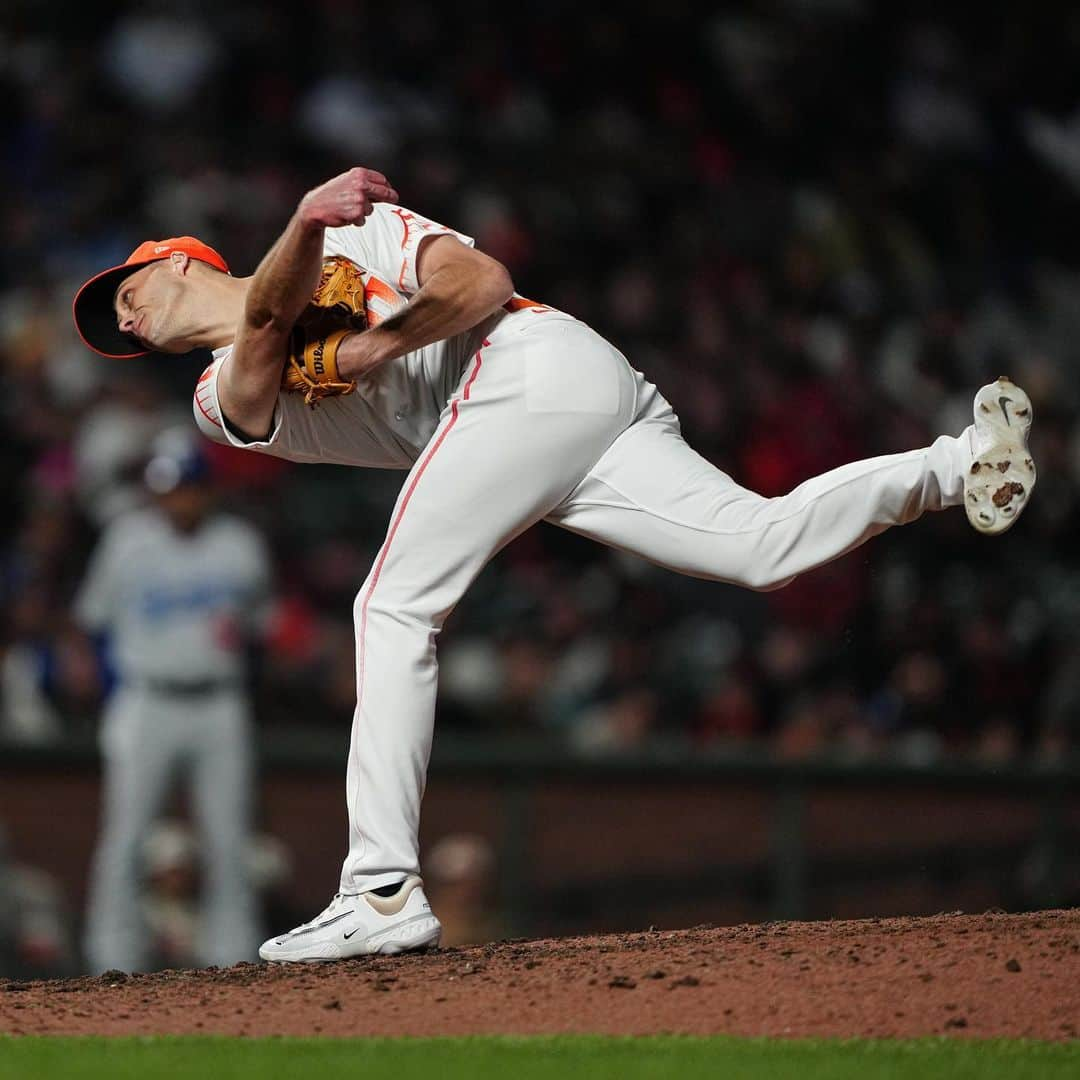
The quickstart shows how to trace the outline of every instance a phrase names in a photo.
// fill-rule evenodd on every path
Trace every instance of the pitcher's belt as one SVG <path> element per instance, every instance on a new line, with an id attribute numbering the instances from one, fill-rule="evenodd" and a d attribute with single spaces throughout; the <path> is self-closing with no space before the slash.
<path id="1" fill-rule="evenodd" d="M 511 313 L 525 309 L 534 309 L 539 311 L 554 310 L 547 305 L 522 297 L 514 296 L 503 305 L 504 309 Z"/>

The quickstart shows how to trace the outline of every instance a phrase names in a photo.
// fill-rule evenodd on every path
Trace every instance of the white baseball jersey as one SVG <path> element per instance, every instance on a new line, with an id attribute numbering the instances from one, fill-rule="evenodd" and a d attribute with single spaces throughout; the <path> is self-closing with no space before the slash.
<path id="1" fill-rule="evenodd" d="M 356 393 L 324 399 L 314 408 L 305 404 L 300 393 L 279 394 L 269 438 L 247 443 L 223 426 L 216 378 L 233 345 L 218 348 L 195 388 L 194 413 L 198 428 L 212 440 L 300 462 L 323 462 L 379 468 L 410 468 L 435 431 L 441 413 L 472 355 L 498 332 L 513 332 L 539 316 L 573 321 L 572 317 L 543 305 L 520 304 L 515 311 L 500 311 L 472 330 L 432 344 L 388 362 L 358 380 Z M 418 290 L 417 258 L 422 241 L 435 235 L 451 235 L 471 247 L 474 239 L 400 206 L 378 203 L 363 224 L 325 230 L 324 256 L 344 255 L 361 270 L 369 325 L 373 327 L 404 305 Z"/>
<path id="2" fill-rule="evenodd" d="M 256 530 L 239 518 L 214 513 L 190 536 L 175 531 L 161 511 L 150 508 L 123 515 L 105 529 L 75 603 L 76 616 L 85 627 L 110 633 L 113 658 L 122 681 L 149 679 L 190 681 L 204 679 L 239 679 L 243 670 L 242 639 L 264 612 L 270 583 L 269 562 L 264 543 Z"/>

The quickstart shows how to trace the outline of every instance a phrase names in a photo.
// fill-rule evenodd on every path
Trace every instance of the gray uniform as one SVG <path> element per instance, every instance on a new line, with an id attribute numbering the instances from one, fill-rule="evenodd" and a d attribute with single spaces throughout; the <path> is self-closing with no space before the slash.
<path id="1" fill-rule="evenodd" d="M 93 869 L 85 941 L 87 961 L 94 970 L 137 970 L 146 964 L 146 937 L 139 912 L 140 846 L 180 770 L 190 776 L 193 812 L 202 838 L 204 915 L 203 959 L 218 965 L 253 958 L 260 934 L 245 866 L 252 785 L 252 732 L 244 679 L 244 642 L 262 614 L 269 593 L 269 560 L 258 532 L 238 518 L 213 513 L 190 535 L 180 534 L 161 511 L 146 508 L 117 518 L 104 532 L 76 601 L 76 616 L 88 630 L 107 633 L 119 682 L 106 707 L 101 731 L 104 783 L 101 833 Z"/>

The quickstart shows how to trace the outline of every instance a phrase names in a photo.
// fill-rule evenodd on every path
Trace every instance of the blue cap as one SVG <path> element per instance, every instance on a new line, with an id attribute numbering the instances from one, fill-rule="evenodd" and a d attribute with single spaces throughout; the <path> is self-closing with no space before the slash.
<path id="1" fill-rule="evenodd" d="M 198 441 L 185 429 L 165 431 L 155 439 L 150 457 L 144 471 L 144 480 L 148 488 L 157 495 L 166 494 L 183 485 L 206 483 L 210 477 L 209 462 Z"/>

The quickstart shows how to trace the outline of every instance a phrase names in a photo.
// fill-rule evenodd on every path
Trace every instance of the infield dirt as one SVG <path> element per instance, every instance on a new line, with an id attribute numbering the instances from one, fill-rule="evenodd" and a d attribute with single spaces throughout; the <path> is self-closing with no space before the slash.
<path id="1" fill-rule="evenodd" d="M 910 1037 L 932 1035 L 1074 1040 L 1080 1027 L 1080 910 L 1021 914 L 945 914 L 934 917 L 708 927 L 553 940 L 518 940 L 397 957 L 381 957 L 302 967 L 241 964 L 231 968 L 30 982 L 0 981 L 0 1033 L 27 1034 L 393 1035 L 528 1034 L 574 1032 L 625 1034 L 677 1033 L 764 1036 Z"/>

